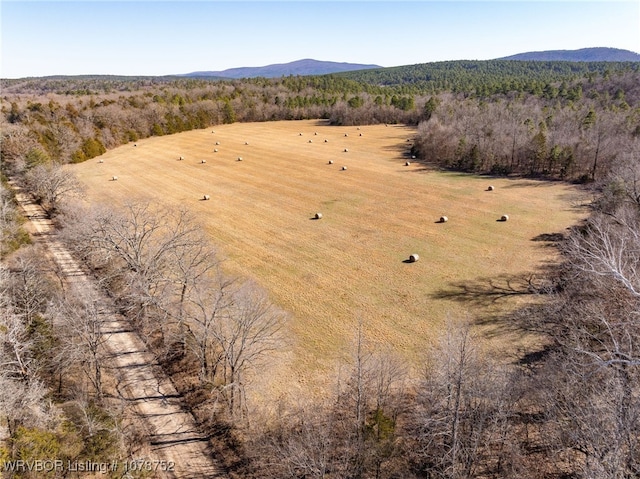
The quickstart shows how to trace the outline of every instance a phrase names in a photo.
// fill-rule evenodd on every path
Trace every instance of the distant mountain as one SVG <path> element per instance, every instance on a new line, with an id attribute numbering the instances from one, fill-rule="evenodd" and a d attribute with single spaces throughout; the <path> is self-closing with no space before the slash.
<path id="1" fill-rule="evenodd" d="M 320 61 L 312 59 L 303 59 L 292 62 L 255 67 L 243 67 L 233 68 L 221 71 L 199 71 L 178 75 L 182 77 L 202 77 L 226 79 L 236 79 L 260 77 L 271 78 L 285 77 L 290 75 L 297 76 L 306 76 L 379 69 L 388 70 L 378 65 L 370 64 L 361 64 L 325 61 Z M 640 62 L 640 54 L 631 51 L 613 48 L 598 47 L 573 50 L 552 50 L 522 53 L 496 59 L 497 60 L 545 61 L 592 62 Z"/>
<path id="2" fill-rule="evenodd" d="M 595 48 L 587 48 L 575 50 L 554 50 L 534 52 L 522 53 L 500 58 L 497 60 L 545 61 L 560 61 L 583 62 L 615 62 L 640 61 L 640 54 L 627 50 L 612 48 L 599 47 Z"/>
<path id="3" fill-rule="evenodd" d="M 296 61 L 282 64 L 275 64 L 259 67 L 245 67 L 228 69 L 223 71 L 202 71 L 185 74 L 180 76 L 195 77 L 217 77 L 231 79 L 263 77 L 270 78 L 274 78 L 292 75 L 296 76 L 319 75 L 334 73 L 367 69 L 383 68 L 377 65 L 372 65 L 321 61 L 310 59 L 304 59 Z"/>

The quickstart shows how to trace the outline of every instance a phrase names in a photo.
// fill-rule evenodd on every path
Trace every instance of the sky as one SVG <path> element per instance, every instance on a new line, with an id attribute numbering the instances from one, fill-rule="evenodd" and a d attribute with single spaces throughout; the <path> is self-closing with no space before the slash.
<path id="1" fill-rule="evenodd" d="M 61 75 L 95 74 L 156 76 L 284 63 L 306 58 L 327 61 L 374 64 L 386 67 L 451 60 L 487 60 L 530 51 L 569 50 L 592 47 L 618 48 L 640 53 L 640 0 L 566 0 L 435 1 L 425 0 L 395 1 L 378 0 L 332 1 L 296 0 L 275 1 L 169 0 L 110 1 L 91 0 L 70 1 L 0 0 L 0 79 Z"/>

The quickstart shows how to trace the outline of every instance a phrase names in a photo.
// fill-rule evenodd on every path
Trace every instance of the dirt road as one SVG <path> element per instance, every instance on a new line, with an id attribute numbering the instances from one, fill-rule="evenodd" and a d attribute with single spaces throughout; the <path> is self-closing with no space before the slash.
<path id="1" fill-rule="evenodd" d="M 140 459 L 137 467 L 151 468 L 156 471 L 153 476 L 160 479 L 194 478 L 223 478 L 227 476 L 222 467 L 217 463 L 205 437 L 198 433 L 194 418 L 183 406 L 182 399 L 168 378 L 162 374 L 154 358 L 146 349 L 143 341 L 131 328 L 127 320 L 117 313 L 111 300 L 101 292 L 93 279 L 88 276 L 57 237 L 55 228 L 45 211 L 18 187 L 12 183 L 19 204 L 29 220 L 35 239 L 47 247 L 62 272 L 67 288 L 80 297 L 86 296 L 89 291 L 93 297 L 100 297 L 104 320 L 102 331 L 109 338 L 107 344 L 110 366 L 116 375 L 118 392 L 131 410 L 141 429 L 148 432 L 148 439 L 151 445 L 149 456 Z"/>

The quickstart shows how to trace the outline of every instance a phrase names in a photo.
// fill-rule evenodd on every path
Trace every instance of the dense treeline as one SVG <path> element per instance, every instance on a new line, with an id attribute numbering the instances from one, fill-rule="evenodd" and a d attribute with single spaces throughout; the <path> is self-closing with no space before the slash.
<path id="1" fill-rule="evenodd" d="M 5 80 L 2 104 L 2 158 L 21 170 L 50 160 L 63 163 L 84 161 L 126 142 L 224 123 L 292 119 L 325 118 L 336 124 L 407 123 L 420 125 L 414 152 L 420 159 L 449 168 L 482 173 L 544 176 L 565 179 L 592 179 L 605 171 L 620 148 L 640 133 L 640 74 L 635 63 L 594 63 L 489 61 L 485 62 L 449 62 L 334 75 L 224 81 L 175 77 L 154 78 L 86 77 Z"/>
<path id="2" fill-rule="evenodd" d="M 96 320 L 100 312 L 84 309 L 77 298 L 61 287 L 59 272 L 47 258 L 47 253 L 39 245 L 30 245 L 26 239 L 18 242 L 23 247 L 9 255 L 16 245 L 16 232 L 20 231 L 20 216 L 12 202 L 7 202 L 7 190 L 3 184 L 0 189 L 2 203 L 2 243 L 3 261 L 0 265 L 0 424 L 0 464 L 3 468 L 3 477 L 57 477 L 55 471 L 19 470 L 12 474 L 4 469 L 5 462 L 19 460 L 34 464 L 38 461 L 54 461 L 81 463 L 87 461 L 107 462 L 129 456 L 136 441 L 125 440 L 126 436 L 137 437 L 131 425 L 127 425 L 117 401 L 101 401 L 95 389 L 100 383 L 97 366 L 105 354 L 94 347 L 105 339 L 82 328 L 81 318 L 85 324 Z"/>
<path id="3" fill-rule="evenodd" d="M 407 91 L 416 92 L 425 92 L 433 94 L 447 91 L 469 95 L 482 96 L 519 92 L 540 95 L 547 86 L 563 82 L 573 82 L 582 78 L 591 80 L 615 71 L 639 71 L 638 62 L 584 62 L 487 60 L 489 61 L 449 61 L 379 69 L 364 70 L 341 73 L 340 76 L 361 82 L 376 85 L 401 86 Z"/>
<path id="4" fill-rule="evenodd" d="M 623 73 L 611 82 L 596 82 L 571 87 L 563 83 L 546 91 L 542 97 L 532 96 L 521 98 L 512 98 L 499 95 L 488 100 L 473 98 L 463 100 L 451 95 L 439 95 L 435 101 L 429 120 L 420 124 L 414 148 L 416 155 L 431 163 L 458 170 L 502 175 L 513 174 L 575 180 L 593 180 L 607 172 L 618 156 L 628 154 L 640 134 L 640 112 L 639 108 L 640 88 L 637 74 Z"/>
<path id="5" fill-rule="evenodd" d="M 640 476 L 640 322 L 640 80 L 637 64 L 576 65 L 563 63 L 453 62 L 437 66 L 442 72 L 393 71 L 386 87 L 382 77 L 331 76 L 208 82 L 200 79 L 98 78 L 12 80 L 4 83 L 2 134 L 3 170 L 24 174 L 24 183 L 65 228 L 65 236 L 154 350 L 188 400 L 203 429 L 226 450 L 224 458 L 232 476 L 247 478 L 580 478 L 619 479 Z M 221 123 L 327 117 L 337 124 L 409 122 L 418 126 L 412 152 L 427 164 L 473 172 L 525 175 L 592 182 L 594 198 L 589 219 L 569 232 L 540 238 L 558 247 L 562 258 L 538 281 L 509 278 L 509 288 L 495 292 L 495 284 L 468 284 L 454 295 L 467 304 L 495 300 L 496 294 L 533 295 L 537 301 L 500 319 L 505 327 L 536 336 L 538 345 L 513 362 L 496 357 L 470 323 L 454 319 L 413 374 L 391 352 L 373 348 L 359 330 L 325 396 L 278 401 L 261 410 L 251 403 L 249 378 L 258 366 L 262 373 L 280 344 L 284 317 L 254 285 L 220 275 L 214 249 L 200 234 L 201 229 L 185 211 L 167 211 L 142 204 L 130 205 L 123 211 L 65 208 L 64 202 L 79 186 L 58 164 L 85 160 L 127 141 Z M 29 246 L 11 253 L 24 240 L 9 192 L 0 188 L 3 258 L 8 267 L 0 270 L 0 385 L 12 394 L 0 395 L 2 425 L 10 438 L 0 458 L 35 458 L 47 446 L 57 458 L 88 459 L 128 455 L 131 445 L 118 414 L 102 396 L 103 357 L 95 354 L 100 337 L 79 335 L 77 324 L 92 324 L 91 302 L 65 297 L 55 273 L 40 260 L 43 254 Z M 512 68 L 501 76 L 491 68 Z"/>

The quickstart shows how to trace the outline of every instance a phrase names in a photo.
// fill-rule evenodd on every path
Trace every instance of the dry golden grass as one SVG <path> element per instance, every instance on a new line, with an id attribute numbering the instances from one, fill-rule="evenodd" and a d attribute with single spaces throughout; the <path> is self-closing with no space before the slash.
<path id="1" fill-rule="evenodd" d="M 531 240 L 539 235 L 562 232 L 585 214 L 577 206 L 579 190 L 565 184 L 492 178 L 432 171 L 415 162 L 405 166 L 414 129 L 404 126 L 336 127 L 317 120 L 285 122 L 222 125 L 209 129 L 143 140 L 106 153 L 101 164 L 96 159 L 73 167 L 87 187 L 89 200 L 114 204 L 142 197 L 163 203 L 187 205 L 197 214 L 216 245 L 222 249 L 229 272 L 253 278 L 269 290 L 275 302 L 292 314 L 288 329 L 293 345 L 277 377 L 302 386 L 330 366 L 353 337 L 356 323 L 361 320 L 369 341 L 390 345 L 411 363 L 448 318 L 471 317 L 488 319 L 526 299 L 518 294 L 490 305 L 440 297 L 458 283 L 488 284 L 484 279 L 524 275 L 539 270 L 555 253 L 543 242 Z M 413 252 L 421 257 L 417 263 L 404 262 Z M 511 348 L 517 337 L 496 344 Z M 504 214 L 509 214 L 509 222 L 496 221 Z M 437 223 L 442 215 L 449 217 L 447 223 Z M 321 220 L 312 219 L 317 211 L 324 215 Z M 205 194 L 211 195 L 210 201 L 201 201 Z M 496 190 L 485 191 L 490 183 Z"/>

